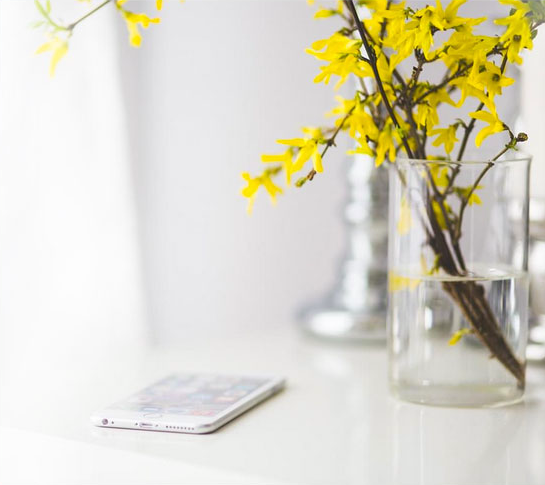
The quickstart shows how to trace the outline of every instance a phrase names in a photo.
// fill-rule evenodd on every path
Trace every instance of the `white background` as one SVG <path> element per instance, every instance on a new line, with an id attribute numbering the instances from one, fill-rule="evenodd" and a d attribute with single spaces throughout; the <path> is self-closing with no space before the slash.
<path id="1" fill-rule="evenodd" d="M 312 41 L 330 35 L 333 20 L 313 21 L 313 10 L 303 1 L 211 1 L 165 2 L 163 22 L 144 31 L 141 49 L 130 48 L 123 22 L 111 5 L 80 25 L 74 34 L 68 56 L 60 62 L 55 79 L 48 78 L 48 55 L 33 56 L 34 49 L 43 42 L 43 34 L 27 27 L 38 16 L 31 1 L 0 0 L 0 346 L 24 352 L 52 343 L 80 347 L 83 352 L 94 352 L 93 346 L 149 340 L 175 344 L 201 333 L 233 334 L 266 327 L 292 325 L 294 311 L 323 294 L 333 280 L 337 258 L 342 254 L 343 144 L 326 159 L 326 173 L 302 190 L 291 189 L 274 209 L 262 195 L 251 218 L 246 215 L 240 171 L 260 171 L 259 154 L 279 150 L 274 139 L 298 136 L 300 126 L 324 122 L 323 114 L 333 106 L 333 88 L 311 83 L 319 64 L 303 51 Z M 543 153 L 541 58 L 533 57 L 533 69 L 526 78 L 527 130 L 534 142 L 534 152 Z M 55 0 L 52 7 L 66 22 L 78 17 L 87 7 L 71 0 Z M 130 2 L 126 6 L 154 13 L 154 2 Z"/>
<path id="2" fill-rule="evenodd" d="M 84 335 L 87 343 L 133 337 L 173 343 L 197 333 L 210 331 L 230 333 L 267 325 L 288 325 L 296 307 L 327 288 L 341 244 L 339 215 L 342 198 L 342 149 L 327 159 L 327 176 L 320 177 L 302 193 L 293 189 L 274 208 L 261 196 L 252 217 L 246 216 L 240 171 L 260 171 L 260 153 L 276 151 L 275 138 L 298 136 L 301 125 L 323 122 L 323 113 L 333 105 L 332 89 L 311 83 L 318 64 L 303 51 L 311 41 L 329 34 L 331 24 L 312 21 L 312 10 L 303 2 L 167 2 L 162 12 L 163 22 L 145 31 L 141 49 L 129 47 L 124 24 L 114 9 L 106 8 L 75 31 L 68 56 L 60 62 L 54 79 L 48 77 L 48 55 L 33 56 L 44 35 L 27 27 L 37 16 L 32 2 L 2 0 L 0 16 L 1 167 L 0 262 L 2 345 L 41 345 Z M 78 17 L 87 7 L 58 0 L 52 6 L 66 20 Z M 136 3 L 130 8 L 154 12 L 153 2 Z"/>

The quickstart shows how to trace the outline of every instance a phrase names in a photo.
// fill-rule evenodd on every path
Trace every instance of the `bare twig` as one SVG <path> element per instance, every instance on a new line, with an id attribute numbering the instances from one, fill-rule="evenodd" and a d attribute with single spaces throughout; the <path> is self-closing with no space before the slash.
<path id="1" fill-rule="evenodd" d="M 100 4 L 96 7 L 83 16 L 77 20 L 73 22 L 66 27 L 67 30 L 72 31 L 76 25 L 77 25 L 84 20 L 99 10 L 109 3 L 113 0 L 105 0 L 104 2 Z"/>
<path id="2" fill-rule="evenodd" d="M 348 119 L 352 114 L 356 107 L 355 104 L 346 114 L 339 125 L 333 133 L 327 140 L 324 148 L 321 154 L 323 158 L 331 146 L 335 145 L 335 140 L 337 136 L 343 128 L 345 124 Z M 314 177 L 317 173 L 313 167 L 307 175 L 308 176 L 303 177 L 296 182 L 296 187 L 301 187 L 307 181 L 312 181 Z"/>

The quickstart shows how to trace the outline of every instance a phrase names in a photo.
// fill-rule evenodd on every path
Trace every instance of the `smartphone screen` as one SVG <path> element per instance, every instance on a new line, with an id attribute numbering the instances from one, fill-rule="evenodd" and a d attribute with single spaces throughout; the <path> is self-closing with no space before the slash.
<path id="1" fill-rule="evenodd" d="M 159 414 L 166 415 L 195 416 L 215 416 L 242 400 L 268 382 L 267 378 L 258 378 L 235 376 L 207 375 L 190 375 L 172 375 L 146 388 L 134 395 L 109 407 L 111 410 L 130 411 L 151 415 Z"/>

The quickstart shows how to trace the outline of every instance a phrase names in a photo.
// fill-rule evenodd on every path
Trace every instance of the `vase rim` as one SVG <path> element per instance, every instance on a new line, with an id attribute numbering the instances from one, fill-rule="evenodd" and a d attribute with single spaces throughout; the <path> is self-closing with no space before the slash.
<path id="1" fill-rule="evenodd" d="M 407 163 L 432 164 L 457 165 L 486 165 L 492 161 L 489 159 L 483 159 L 479 160 L 474 158 L 457 161 L 458 160 L 433 160 L 405 157 L 396 157 L 395 162 Z M 502 158 L 492 162 L 494 165 L 498 165 L 510 163 L 525 162 L 531 162 L 533 156 L 524 152 L 518 152 L 517 154 Z"/>

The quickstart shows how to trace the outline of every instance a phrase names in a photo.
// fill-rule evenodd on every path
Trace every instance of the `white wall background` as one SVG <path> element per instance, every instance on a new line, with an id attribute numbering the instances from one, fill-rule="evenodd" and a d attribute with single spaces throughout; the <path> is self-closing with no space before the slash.
<path id="1" fill-rule="evenodd" d="M 145 321 L 137 221 L 134 200 L 125 116 L 116 50 L 116 26 L 112 17 L 105 15 L 97 23 L 99 35 L 88 24 L 73 39 L 71 52 L 52 80 L 48 75 L 48 57 L 32 54 L 44 40 L 43 34 L 29 29 L 29 23 L 37 18 L 33 2 L 2 0 L 0 4 L 0 381 L 4 392 L 0 392 L 0 405 L 17 402 L 7 389 L 17 389 L 31 379 L 44 385 L 43 389 L 36 389 L 36 400 L 41 392 L 66 394 L 66 389 L 57 387 L 54 377 L 66 373 L 69 381 L 83 377 L 83 369 L 100 365 L 103 353 L 113 353 L 122 343 L 127 349 L 144 344 L 150 332 Z M 75 2 L 64 2 L 65 19 L 80 15 L 86 7 Z"/>
<path id="2" fill-rule="evenodd" d="M 33 56 L 44 35 L 27 27 L 38 16 L 31 1 L 0 0 L 1 107 L 0 182 L 0 314 L 3 345 L 41 346 L 61 337 L 66 344 L 79 339 L 86 348 L 104 338 L 116 344 L 128 337 L 173 343 L 203 332 L 234 333 L 271 325 L 291 325 L 296 308 L 327 289 L 342 245 L 339 216 L 342 197 L 342 148 L 327 159 L 327 173 L 302 191 L 292 190 L 273 209 L 264 196 L 257 202 L 253 217 L 246 216 L 240 171 L 260 171 L 259 154 L 276 150 L 275 138 L 298 136 L 301 125 L 321 123 L 333 103 L 332 89 L 311 83 L 319 66 L 304 50 L 314 40 L 329 34 L 331 23 L 312 21 L 312 11 L 304 1 L 274 2 L 167 2 L 162 13 L 163 23 L 145 31 L 141 49 L 129 48 L 124 24 L 112 7 L 102 11 L 75 31 L 68 56 L 60 62 L 55 79 L 48 78 L 48 55 Z M 77 18 L 86 7 L 71 0 L 55 0 L 52 7 L 67 21 Z M 153 11 L 154 2 L 129 2 L 131 9 Z"/>
<path id="3" fill-rule="evenodd" d="M 190 1 L 182 5 L 171 1 L 163 11 L 164 24 L 146 33 L 142 48 L 136 52 L 121 41 L 123 78 L 131 130 L 131 145 L 143 247 L 146 292 L 149 296 L 149 317 L 158 341 L 174 341 L 202 331 L 234 332 L 263 326 L 292 324 L 295 308 L 323 293 L 332 279 L 335 260 L 341 249 L 340 204 L 343 196 L 340 168 L 344 157 L 342 148 L 327 159 L 325 174 L 301 190 L 291 189 L 273 209 L 262 193 L 251 218 L 245 214 L 246 201 L 238 194 L 243 184 L 240 171 L 261 171 L 260 153 L 282 151 L 274 139 L 299 136 L 301 125 L 324 123 L 323 114 L 334 105 L 332 89 L 311 83 L 318 70 L 317 62 L 303 51 L 314 40 L 330 35 L 331 23 L 312 20 L 313 10 L 303 1 L 205 1 Z"/>
<path id="4" fill-rule="evenodd" d="M 324 114 L 333 104 L 333 89 L 311 83 L 319 64 L 303 51 L 312 41 L 330 35 L 331 21 L 313 21 L 313 10 L 302 0 L 210 1 L 166 2 L 161 25 L 149 27 L 139 50 L 129 47 L 123 22 L 111 6 L 77 27 L 68 56 L 60 62 L 55 79 L 48 79 L 48 57 L 32 55 L 44 37 L 27 26 L 38 17 L 31 1 L 0 0 L 0 345 L 40 346 L 61 336 L 65 342 L 81 341 L 83 348 L 106 339 L 114 345 L 129 339 L 174 343 L 205 332 L 234 333 L 278 325 L 292 325 L 296 309 L 324 293 L 333 280 L 336 261 L 342 252 L 343 146 L 328 156 L 325 173 L 302 190 L 292 189 L 274 208 L 261 196 L 252 217 L 246 216 L 240 172 L 260 170 L 259 154 L 278 150 L 274 139 L 296 136 L 301 125 L 322 123 Z M 69 22 L 88 7 L 72 0 L 53 0 L 53 7 Z M 539 58 L 526 89 L 542 94 Z M 153 11 L 154 1 L 129 1 L 131 9 Z M 529 132 L 542 141 L 543 126 L 534 116 Z M 541 113 L 535 96 L 527 96 L 528 113 Z"/>

